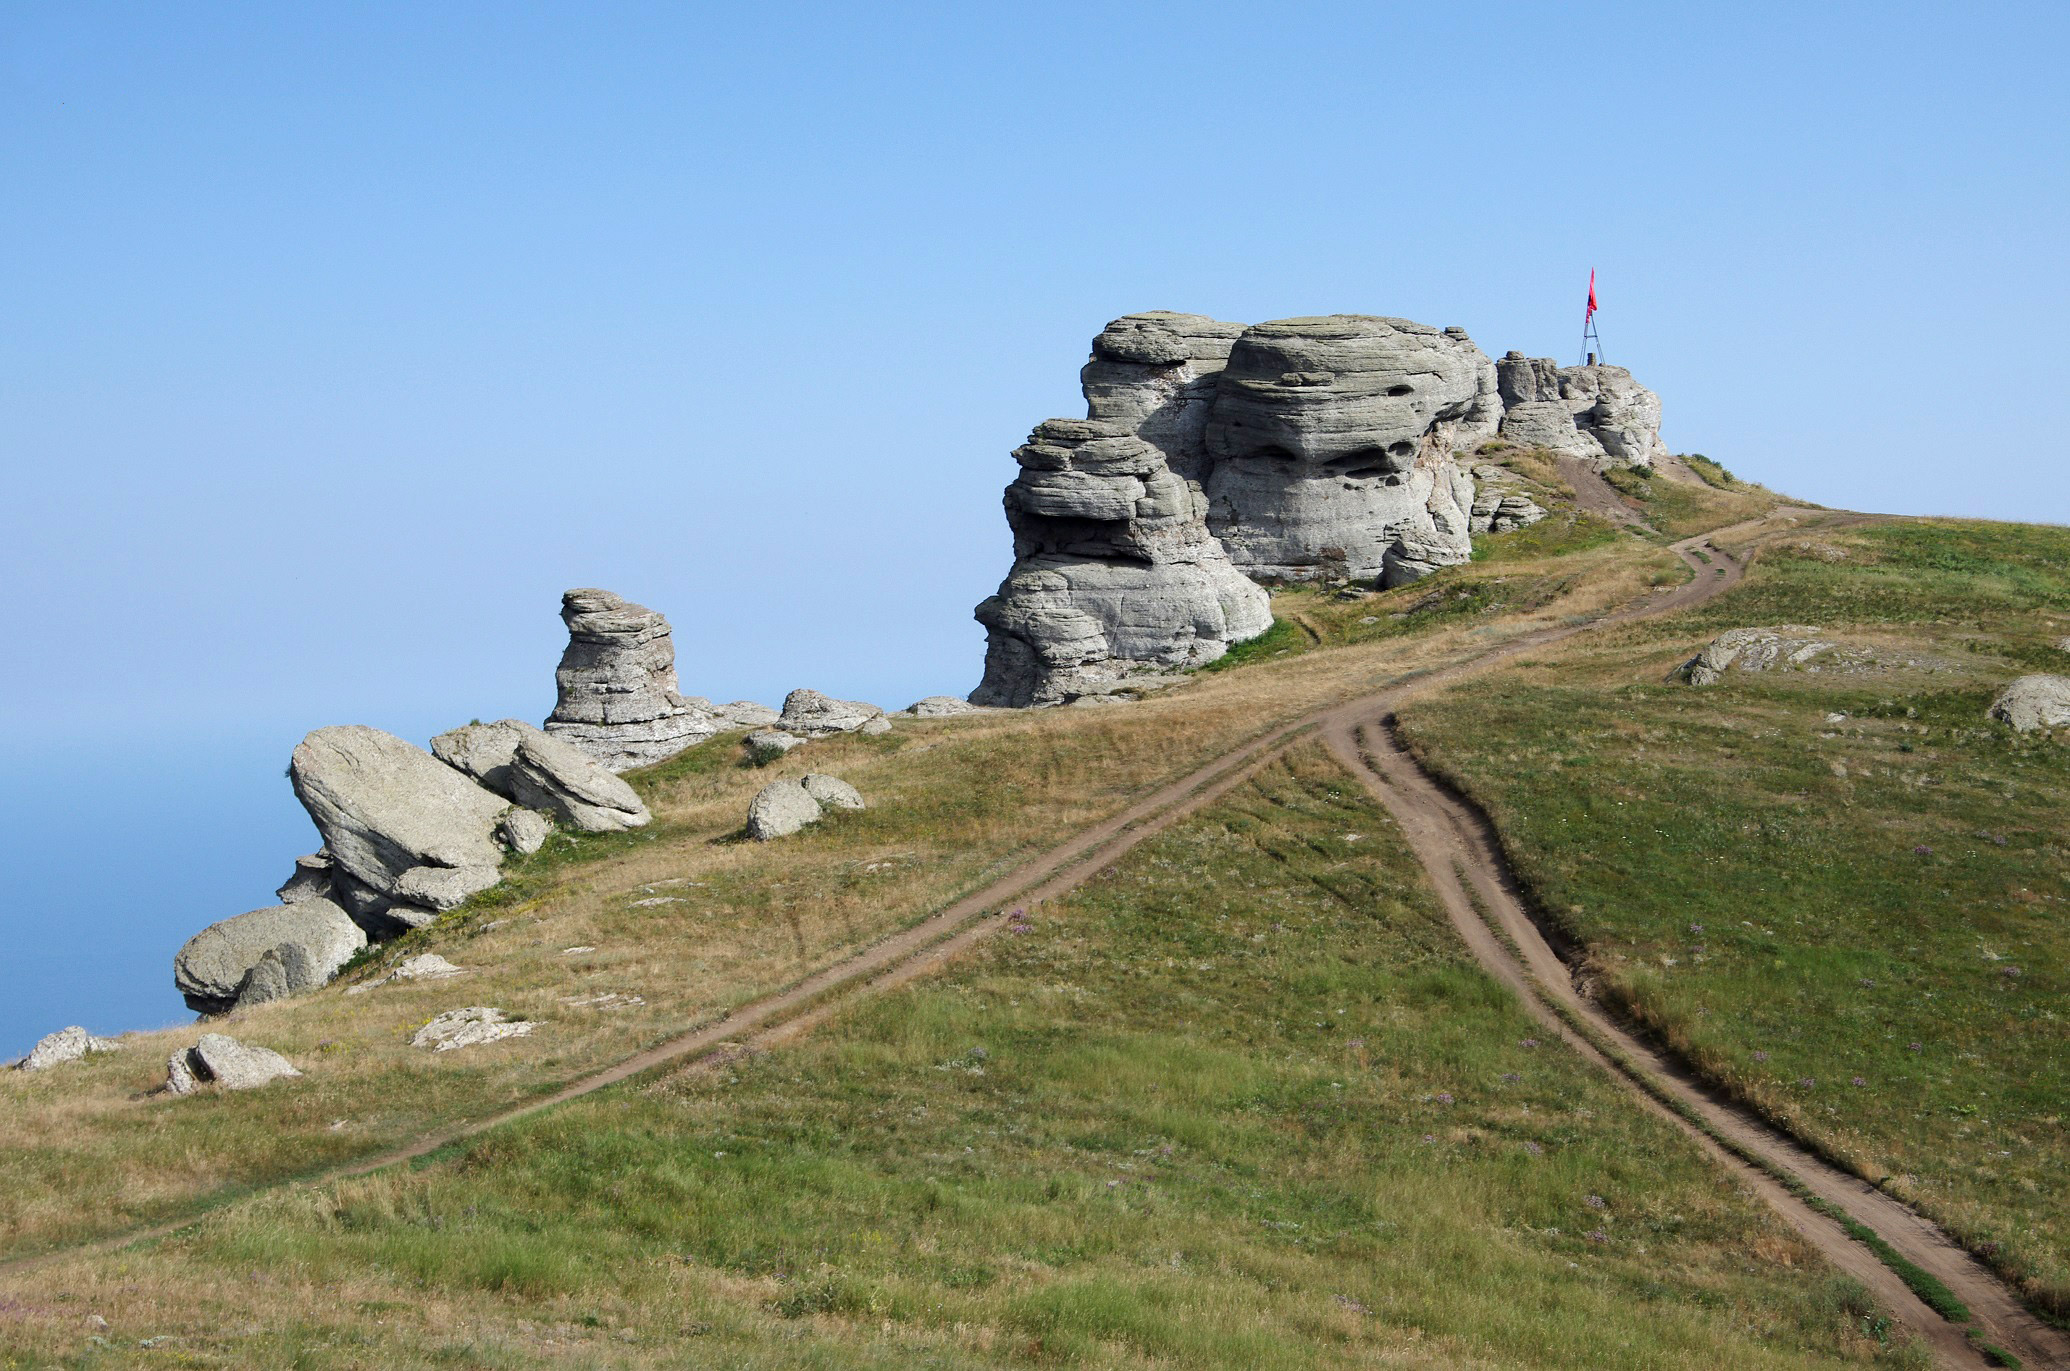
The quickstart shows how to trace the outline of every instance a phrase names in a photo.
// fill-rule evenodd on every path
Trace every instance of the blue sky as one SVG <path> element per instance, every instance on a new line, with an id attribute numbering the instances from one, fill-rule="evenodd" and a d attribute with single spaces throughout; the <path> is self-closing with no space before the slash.
<path id="1" fill-rule="evenodd" d="M 75 1019 L 105 1031 L 177 1018 L 168 959 L 195 928 L 261 903 L 312 838 L 280 775 L 293 741 L 320 724 L 367 721 L 417 739 L 456 722 L 550 708 L 561 589 L 599 583 L 670 614 L 686 691 L 775 701 L 798 684 L 899 704 L 975 684 L 983 639 L 969 615 L 1010 557 L 997 502 L 1015 443 L 1042 417 L 1080 412 L 1074 373 L 1104 320 L 1151 307 L 1245 319 L 1362 311 L 1465 326 L 1488 352 L 1571 353 L 1588 269 L 1599 271 L 1605 350 L 1664 396 L 1667 441 L 1811 500 L 1876 509 L 2070 521 L 2065 46 L 2065 6 L 1114 6 L 13 4 L 0 11 L 1 568 L 16 605 L 0 692 L 0 1056 Z"/>

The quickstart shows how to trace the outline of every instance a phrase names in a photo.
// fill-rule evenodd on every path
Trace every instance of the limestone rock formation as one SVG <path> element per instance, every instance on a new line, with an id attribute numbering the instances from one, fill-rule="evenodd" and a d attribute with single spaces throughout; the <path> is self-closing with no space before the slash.
<path id="1" fill-rule="evenodd" d="M 2070 676 L 2047 674 L 2030 674 L 2016 679 L 2005 687 L 1989 708 L 1989 716 L 2006 723 L 2020 733 L 2070 725 Z"/>
<path id="2" fill-rule="evenodd" d="M 1089 419 L 1119 424 L 1159 449 L 1172 473 L 1196 483 L 1203 479 L 1206 454 L 1205 432 L 1219 374 L 1244 326 L 1197 315 L 1157 311 L 1126 316 L 1112 322 L 1094 339 L 1091 358 L 1080 373 Z"/>
<path id="3" fill-rule="evenodd" d="M 319 897 L 252 911 L 212 924 L 189 939 L 174 957 L 175 984 L 190 1007 L 202 1014 L 220 1014 L 241 1003 L 256 1003 L 308 990 L 327 983 L 368 941 L 365 931 L 337 903 Z M 257 970 L 270 955 L 273 964 L 263 973 Z M 256 974 L 259 982 L 256 994 L 249 983 Z"/>
<path id="4" fill-rule="evenodd" d="M 561 615 L 571 638 L 556 672 L 558 700 L 544 731 L 569 742 L 615 773 L 658 762 L 727 729 L 765 723 L 766 708 L 746 701 L 723 707 L 678 694 L 672 631 L 664 616 L 603 589 L 583 588 L 565 592 Z"/>
<path id="5" fill-rule="evenodd" d="M 541 811 L 582 832 L 606 832 L 641 827 L 651 822 L 651 814 L 630 785 L 579 748 L 519 720 L 507 719 L 490 724 L 473 723 L 432 739 L 432 754 L 477 780 L 484 787 L 530 810 Z"/>
<path id="6" fill-rule="evenodd" d="M 1817 626 L 1783 625 L 1765 628 L 1731 629 L 1709 642 L 1686 667 L 1687 678 L 1692 685 L 1704 686 L 1718 682 L 1729 668 L 1755 674 L 1777 666 L 1785 670 L 1802 665 L 1837 648 L 1835 643 L 1821 639 Z"/>
<path id="7" fill-rule="evenodd" d="M 821 803 L 794 777 L 771 783 L 758 792 L 750 803 L 746 826 L 747 835 L 758 841 L 769 841 L 794 834 L 822 817 Z"/>
<path id="8" fill-rule="evenodd" d="M 1248 327 L 1235 345 L 1219 378 L 1206 432 L 1208 523 L 1237 566 L 1255 577 L 1297 579 L 1340 576 L 1399 584 L 1471 556 L 1468 519 L 1474 491 L 1451 454 L 1494 436 L 1501 412 L 1493 366 L 1461 329 L 1441 330 L 1399 319 L 1351 315 L 1281 320 Z"/>
<path id="9" fill-rule="evenodd" d="M 1469 528 L 1473 533 L 1503 533 L 1535 523 L 1547 517 L 1548 512 L 1527 493 L 1516 476 L 1504 468 L 1490 464 L 1483 464 L 1472 468 L 1476 489 L 1469 512 Z"/>
<path id="10" fill-rule="evenodd" d="M 1501 436 L 1520 445 L 1545 448 L 1582 458 L 1599 470 L 1610 466 L 1650 466 L 1667 452 L 1658 435 L 1662 408 L 1657 394 L 1635 382 L 1626 368 L 1603 365 L 1561 367 L 1550 358 L 1528 358 L 1512 350 L 1496 364 L 1502 412 Z"/>
<path id="11" fill-rule="evenodd" d="M 496 883 L 502 853 L 492 835 L 509 803 L 421 750 L 381 730 L 355 725 L 320 729 L 308 735 L 293 753 L 289 774 L 295 791 L 322 835 L 334 868 L 331 894 L 363 927 L 378 935 L 428 923 L 437 913 Z"/>
<path id="12" fill-rule="evenodd" d="M 974 704 L 1017 707 L 1112 693 L 1140 671 L 1194 667 L 1221 656 L 1229 644 L 1254 636 L 1271 625 L 1268 596 L 1240 573 L 1206 528 L 1203 497 L 1171 470 L 1161 450 L 1116 421 L 1049 420 L 1014 454 L 1023 471 L 1004 494 L 1007 517 L 1014 534 L 1016 562 L 997 593 L 978 607 L 976 616 L 989 632 L 984 680 L 970 698 Z"/>
<path id="13" fill-rule="evenodd" d="M 411 1039 L 411 1046 L 443 1052 L 530 1034 L 537 1025 L 533 1020 L 512 1020 L 501 1008 L 475 1006 L 445 1012 L 428 1021 Z"/>
<path id="14" fill-rule="evenodd" d="M 228 1090 L 253 1089 L 277 1079 L 298 1077 L 303 1074 L 284 1057 L 269 1049 L 251 1046 L 223 1034 L 204 1034 L 193 1047 L 173 1054 L 168 1063 L 167 1091 L 175 1095 L 191 1094 L 202 1083 L 213 1082 Z"/>
<path id="15" fill-rule="evenodd" d="M 743 746 L 753 756 L 759 759 L 779 756 L 804 743 L 806 739 L 780 730 L 766 729 L 749 733 L 742 740 Z"/>
<path id="16" fill-rule="evenodd" d="M 807 739 L 860 730 L 885 713 L 880 707 L 865 702 L 838 700 L 812 689 L 797 689 L 787 696 L 775 727 L 792 735 Z"/>
<path id="17" fill-rule="evenodd" d="M 83 1027 L 75 1025 L 51 1033 L 38 1041 L 27 1056 L 14 1063 L 16 1069 L 31 1071 L 45 1070 L 63 1063 L 81 1059 L 90 1053 L 120 1050 L 121 1045 L 117 1040 L 90 1035 Z"/>

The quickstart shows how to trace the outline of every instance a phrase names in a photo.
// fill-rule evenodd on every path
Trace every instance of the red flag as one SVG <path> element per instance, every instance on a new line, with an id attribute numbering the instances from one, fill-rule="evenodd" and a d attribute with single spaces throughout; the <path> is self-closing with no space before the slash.
<path id="1" fill-rule="evenodd" d="M 1592 268 L 1589 283 L 1585 320 L 1591 318 L 1598 308 L 1595 289 L 1595 272 Z"/>

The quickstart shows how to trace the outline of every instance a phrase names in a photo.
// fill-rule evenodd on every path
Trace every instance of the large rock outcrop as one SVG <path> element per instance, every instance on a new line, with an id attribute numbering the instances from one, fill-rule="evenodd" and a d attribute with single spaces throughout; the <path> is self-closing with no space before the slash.
<path id="1" fill-rule="evenodd" d="M 1580 457 L 1599 470 L 1611 466 L 1650 466 L 1667 452 L 1659 437 L 1661 406 L 1658 395 L 1634 381 L 1628 369 L 1600 364 L 1564 367 L 1547 358 L 1528 358 L 1512 350 L 1495 365 L 1502 408 L 1501 437 L 1523 446 L 1539 447 Z"/>
<path id="2" fill-rule="evenodd" d="M 421 925 L 497 882 L 502 852 L 492 835 L 510 803 L 424 751 L 380 730 L 352 724 L 315 730 L 294 749 L 289 771 L 290 783 L 322 835 L 333 872 L 328 898 L 343 906 L 364 928 L 378 936 Z"/>
<path id="3" fill-rule="evenodd" d="M 1163 452 L 1119 420 L 1046 420 L 1014 454 L 1022 469 L 1003 497 L 1014 540 L 1016 562 L 997 593 L 978 607 L 976 617 L 989 630 L 985 676 L 970 700 L 979 705 L 1018 706 L 1053 704 L 1114 692 L 1142 672 L 1201 665 L 1271 625 L 1268 596 L 1234 567 L 1205 523 L 1205 501 L 1197 488 L 1173 472 Z"/>
<path id="4" fill-rule="evenodd" d="M 601 589 L 583 588 L 564 592 L 561 615 L 571 638 L 556 671 L 557 705 L 545 724 L 545 732 L 567 741 L 615 773 L 658 762 L 726 730 L 771 723 L 776 712 L 754 702 L 740 701 L 721 706 L 679 694 L 671 627 L 660 613 Z"/>
<path id="5" fill-rule="evenodd" d="M 1093 341 L 1091 358 L 1081 371 L 1081 385 L 1091 419 L 1121 425 L 1159 449 L 1173 473 L 1196 484 L 1203 479 L 1206 454 L 1205 433 L 1218 379 L 1244 326 L 1197 315 L 1157 311 L 1125 316 L 1110 323 Z"/>
<path id="6" fill-rule="evenodd" d="M 1206 430 L 1208 523 L 1236 565 L 1254 577 L 1293 579 L 1345 576 L 1396 585 L 1469 558 L 1473 484 L 1452 456 L 1494 436 L 1501 414 L 1493 365 L 1462 331 L 1373 316 L 1342 315 L 1274 321 L 1245 329 L 1220 376 Z"/>
<path id="7" fill-rule="evenodd" d="M 242 1003 L 256 1003 L 302 992 L 327 983 L 368 941 L 365 931 L 338 905 L 327 899 L 309 899 L 252 911 L 212 924 L 189 939 L 175 956 L 175 984 L 190 1007 L 202 1014 L 220 1014 Z"/>

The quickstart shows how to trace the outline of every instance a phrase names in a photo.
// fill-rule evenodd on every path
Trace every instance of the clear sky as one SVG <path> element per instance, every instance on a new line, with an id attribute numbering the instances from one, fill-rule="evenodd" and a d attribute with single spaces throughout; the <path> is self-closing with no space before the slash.
<path id="1" fill-rule="evenodd" d="M 672 617 L 686 692 L 774 701 L 799 684 L 896 705 L 976 683 L 983 637 L 969 616 L 1010 560 L 998 499 L 1016 442 L 1045 416 L 1081 413 L 1075 372 L 1104 320 L 1155 307 L 1241 320 L 1356 311 L 1466 327 L 1487 352 L 1573 353 L 1587 271 L 1598 270 L 1606 354 L 1663 394 L 1667 442 L 1804 497 L 1857 508 L 2070 521 L 2066 5 L 911 5 L 23 3 L 0 6 L 0 567 L 13 606 L 0 691 L 0 1057 L 74 1020 L 104 1032 L 177 1018 L 169 957 L 201 925 L 261 904 L 314 837 L 280 776 L 292 743 L 313 726 L 369 722 L 418 740 L 470 717 L 542 717 L 551 704 L 561 589 L 603 584 Z"/>

